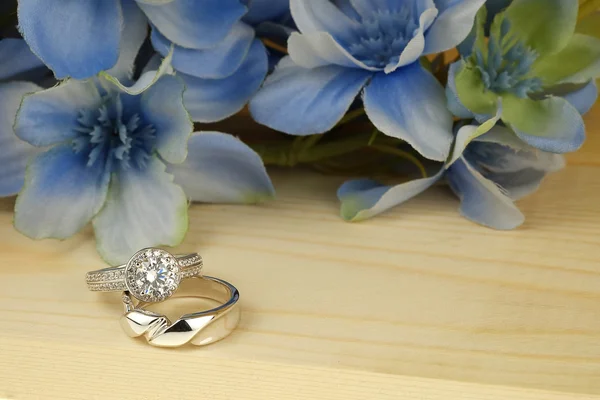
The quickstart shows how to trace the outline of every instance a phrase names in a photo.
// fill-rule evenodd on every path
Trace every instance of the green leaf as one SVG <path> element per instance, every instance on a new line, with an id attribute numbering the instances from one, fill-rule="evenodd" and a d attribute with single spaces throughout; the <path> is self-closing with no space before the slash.
<path id="1" fill-rule="evenodd" d="M 560 52 L 542 57 L 536 61 L 533 67 L 533 74 L 538 77 L 542 78 L 545 86 L 553 85 L 566 82 L 571 83 L 582 83 L 600 77 L 600 39 L 581 34 L 575 34 L 564 49 Z"/>
<path id="2" fill-rule="evenodd" d="M 558 52 L 566 46 L 575 31 L 578 12 L 578 2 L 573 0 L 516 0 L 506 9 L 506 15 L 511 23 L 511 32 L 516 33 L 518 37 L 540 54 L 548 54 Z"/>
<path id="3" fill-rule="evenodd" d="M 473 113 L 480 114 L 492 115 L 496 113 L 497 107 L 498 95 L 495 93 L 486 89 L 482 80 L 481 72 L 473 65 L 469 63 L 463 63 L 456 74 L 455 81 L 457 96 L 462 104 Z"/>

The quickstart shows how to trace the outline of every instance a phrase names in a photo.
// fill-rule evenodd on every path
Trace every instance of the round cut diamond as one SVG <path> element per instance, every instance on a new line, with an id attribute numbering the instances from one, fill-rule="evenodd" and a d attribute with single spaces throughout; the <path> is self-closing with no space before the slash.
<path id="1" fill-rule="evenodd" d="M 132 295 L 138 299 L 147 302 L 157 302 L 162 301 L 170 297 L 177 288 L 181 280 L 181 276 L 177 260 L 172 255 L 165 251 L 157 249 L 149 249 L 138 252 L 129 262 L 126 269 L 126 280 L 127 286 Z"/>

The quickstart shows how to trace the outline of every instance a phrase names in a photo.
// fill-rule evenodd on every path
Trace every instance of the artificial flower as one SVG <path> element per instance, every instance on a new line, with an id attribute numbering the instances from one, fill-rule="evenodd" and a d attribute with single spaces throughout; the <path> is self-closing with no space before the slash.
<path id="1" fill-rule="evenodd" d="M 254 27 L 242 21 L 249 11 L 247 6 L 239 0 L 198 1 L 182 0 L 174 0 L 160 4 L 138 3 L 153 25 L 151 40 L 156 50 L 165 57 L 173 46 L 172 66 L 186 84 L 185 105 L 194 121 L 208 123 L 222 120 L 240 111 L 261 85 L 268 71 L 268 61 L 267 52 L 261 41 L 256 38 Z M 250 5 L 250 18 L 257 23 L 270 16 L 275 17 L 285 11 L 280 0 L 271 10 L 264 1 L 252 1 Z M 264 14 L 269 10 L 275 13 Z"/>
<path id="2" fill-rule="evenodd" d="M 26 164 L 28 160 L 36 151 L 34 147 L 16 137 L 13 128 L 17 111 L 25 94 L 35 92 L 42 89 L 35 82 L 40 83 L 48 72 L 44 65 L 29 49 L 26 43 L 20 39 L 7 38 L 0 41 L 0 175 L 0 197 L 15 195 L 21 190 L 24 180 Z"/>
<path id="3" fill-rule="evenodd" d="M 112 264 L 122 263 L 139 248 L 160 245 L 174 246 L 182 242 L 188 227 L 188 196 L 193 200 L 206 201 L 253 202 L 272 196 L 273 189 L 260 160 L 254 152 L 233 137 L 218 133 L 192 135 L 193 125 L 183 105 L 184 84 L 174 76 L 147 72 L 133 90 L 102 77 L 85 81 L 68 80 L 53 88 L 28 95 L 24 99 L 16 120 L 15 131 L 19 138 L 44 150 L 31 161 L 28 167 L 24 187 L 18 197 L 15 209 L 15 227 L 31 238 L 68 238 L 92 221 L 96 236 L 98 250 L 105 260 Z M 188 139 L 194 154 L 188 158 Z M 152 79 L 145 78 L 152 73 Z"/>
<path id="4" fill-rule="evenodd" d="M 18 9 L 19 29 L 32 50 L 54 73 L 57 79 L 72 77 L 78 79 L 90 78 L 103 71 L 122 78 L 131 73 L 133 63 L 147 35 L 148 24 L 146 19 L 134 0 L 93 0 L 75 1 L 53 0 L 18 0 Z M 153 2 L 170 0 L 152 0 Z"/>
<path id="5" fill-rule="evenodd" d="M 578 150 L 585 140 L 585 129 L 581 114 L 593 105 L 597 97 L 597 91 L 593 80 L 600 75 L 600 40 L 593 37 L 575 33 L 578 9 L 578 2 L 570 0 L 514 0 L 504 11 L 497 13 L 490 29 L 489 41 L 485 39 L 484 29 L 485 13 L 480 14 L 476 30 L 466 46 L 462 44 L 463 58 L 450 67 L 447 94 L 450 109 L 461 118 L 475 117 L 482 122 L 498 114 L 501 120 L 515 132 L 517 136 L 532 146 L 548 152 L 563 153 Z"/>
<path id="6" fill-rule="evenodd" d="M 490 129 L 476 125 L 466 125 L 458 130 L 452 157 L 438 173 L 429 177 L 391 186 L 367 179 L 350 181 L 342 185 L 337 194 L 342 203 L 342 218 L 351 221 L 357 221 L 372 217 L 404 202 L 421 193 L 445 177 L 452 189 L 461 201 L 460 211 L 463 216 L 477 223 L 496 229 L 513 229 L 524 223 L 524 216 L 513 202 L 537 190 L 545 175 L 560 170 L 564 165 L 563 157 L 559 155 L 540 151 L 519 140 L 508 128 L 498 125 Z M 468 142 L 470 137 L 476 137 L 474 141 Z"/>
<path id="7" fill-rule="evenodd" d="M 366 113 L 375 126 L 383 133 L 406 141 L 427 158 L 443 161 L 448 155 L 451 143 L 452 116 L 447 109 L 442 87 L 435 77 L 420 65 L 419 60 L 421 56 L 445 51 L 458 45 L 470 32 L 476 14 L 484 0 L 419 0 L 408 2 L 396 2 L 385 0 L 290 0 L 291 12 L 300 33 L 292 33 L 288 43 L 289 57 L 284 58 L 251 102 L 250 109 L 257 122 L 292 135 L 306 135 L 323 133 L 334 127 L 342 118 L 364 87 L 363 100 Z"/>

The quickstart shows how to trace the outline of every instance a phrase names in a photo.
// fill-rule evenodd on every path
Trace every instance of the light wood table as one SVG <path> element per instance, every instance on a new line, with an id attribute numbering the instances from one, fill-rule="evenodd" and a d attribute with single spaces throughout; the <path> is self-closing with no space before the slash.
<path id="1" fill-rule="evenodd" d="M 435 188 L 385 216 L 355 225 L 340 221 L 335 191 L 342 179 L 303 173 L 277 172 L 275 178 L 279 200 L 266 206 L 193 205 L 191 209 L 191 231 L 180 251 L 200 251 L 205 259 L 206 272 L 236 283 L 242 294 L 243 315 L 240 328 L 226 340 L 206 348 L 158 349 L 125 337 L 118 324 L 120 296 L 88 293 L 82 277 L 87 270 L 104 267 L 95 251 L 91 230 L 64 242 L 51 241 L 33 242 L 17 234 L 11 226 L 12 201 L 0 201 L 0 398 L 15 399 L 271 399 L 334 400 L 408 399 L 442 400 L 453 399 L 600 399 L 600 113 L 588 117 L 590 139 L 582 151 L 569 157 L 570 168 L 549 178 L 538 193 L 519 203 L 528 220 L 522 228 L 512 232 L 498 232 L 471 224 L 457 214 L 458 201 L 445 188 Z"/>

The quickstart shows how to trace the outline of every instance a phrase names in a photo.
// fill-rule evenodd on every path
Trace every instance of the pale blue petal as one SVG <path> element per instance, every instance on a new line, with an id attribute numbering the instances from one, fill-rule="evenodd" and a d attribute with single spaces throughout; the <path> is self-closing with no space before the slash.
<path id="1" fill-rule="evenodd" d="M 563 97 L 574 107 L 578 110 L 581 115 L 587 114 L 595 104 L 598 98 L 598 89 L 595 81 L 591 80 L 586 86 L 579 90 L 568 94 Z"/>
<path id="2" fill-rule="evenodd" d="M 233 27 L 243 16 L 247 12 L 247 8 L 238 0 L 176 0 L 165 4 L 150 4 L 138 1 L 139 5 L 156 28 L 167 38 L 172 42 L 180 46 L 197 49 L 204 49 L 214 47 L 228 35 Z"/>
<path id="3" fill-rule="evenodd" d="M 427 32 L 425 38 L 426 43 L 424 51 L 425 54 L 433 54 L 442 52 L 455 47 L 461 43 L 470 33 L 474 23 L 476 14 L 484 4 L 486 0 L 435 0 L 436 5 L 440 11 L 439 16 Z"/>
<path id="4" fill-rule="evenodd" d="M 280 63 L 274 73 L 268 77 L 263 87 L 250 103 L 250 111 L 257 122 L 282 132 L 295 135 L 307 135 L 328 132 L 343 117 L 372 74 L 364 70 L 344 68 L 332 65 L 313 69 L 307 69 L 297 66 L 288 58 L 284 58 Z"/>
<path id="5" fill-rule="evenodd" d="M 165 172 L 166 166 L 155 157 L 150 159 L 146 169 L 140 170 L 133 168 L 114 172 L 105 206 L 93 220 L 98 250 L 103 259 L 113 265 L 123 264 L 139 249 L 163 245 L 170 246 L 180 245 L 188 229 L 188 203 L 184 192 L 178 185 L 174 184 L 172 175 Z"/>
<path id="6" fill-rule="evenodd" d="M 391 73 L 400 67 L 408 65 L 418 60 L 423 54 L 425 47 L 425 40 L 424 33 L 437 17 L 438 13 L 437 8 L 433 7 L 423 11 L 420 15 L 419 22 L 419 27 L 414 31 L 414 36 L 407 44 L 401 54 L 397 63 L 389 64 L 385 67 L 384 71 L 387 73 Z"/>
<path id="7" fill-rule="evenodd" d="M 461 201 L 460 211 L 463 216 L 475 222 L 492 228 L 506 230 L 516 228 L 524 222 L 524 217 L 508 195 L 493 182 L 485 178 L 470 165 L 464 158 L 460 158 L 449 169 L 446 176 L 451 187 Z"/>
<path id="8" fill-rule="evenodd" d="M 261 42 L 256 39 L 251 48 L 247 58 L 239 69 L 232 75 L 223 79 L 202 79 L 180 73 L 178 76 L 182 78 L 186 86 L 186 90 L 184 94 L 184 103 L 194 121 L 208 123 L 222 120 L 240 111 L 257 91 L 263 82 L 268 70 L 268 61 L 266 51 Z"/>
<path id="9" fill-rule="evenodd" d="M 433 75 L 421 67 L 418 62 L 387 75 L 382 73 L 375 74 L 370 84 L 366 87 L 363 98 L 366 112 L 373 124 L 384 134 L 404 140 L 410 144 L 424 156 L 432 160 L 445 161 L 449 153 L 452 140 L 452 116 L 446 107 L 446 100 L 443 88 Z"/>
<path id="10" fill-rule="evenodd" d="M 35 239 L 50 238 L 65 239 L 76 233 L 83 228 L 100 209 L 104 203 L 110 179 L 110 166 L 100 160 L 92 167 L 87 166 L 89 158 L 87 152 L 75 153 L 69 143 L 56 146 L 34 158 L 28 167 L 24 187 L 17 200 L 15 208 L 15 226 L 19 231 L 27 236 Z"/>
<path id="11" fill-rule="evenodd" d="M 144 14 L 139 8 L 134 0 L 121 0 L 124 24 L 120 40 L 119 53 L 117 64 L 106 72 L 120 80 L 132 79 L 136 59 L 141 48 L 148 34 L 148 22 Z"/>
<path id="12" fill-rule="evenodd" d="M 28 95 L 24 98 L 15 123 L 15 132 L 19 138 L 28 142 L 35 146 L 43 147 L 62 142 L 77 136 L 76 128 L 78 127 L 78 119 L 80 110 L 97 109 L 102 103 L 102 99 L 95 84 L 91 81 L 83 81 L 69 80 L 57 86 L 43 91 Z"/>
<path id="13" fill-rule="evenodd" d="M 290 11 L 290 0 L 250 0 L 248 13 L 244 17 L 244 21 L 253 25 L 256 25 L 262 22 L 275 20 L 284 15 Z"/>
<path id="14" fill-rule="evenodd" d="M 374 181 L 366 179 L 362 180 L 349 181 L 342 185 L 338 191 L 338 197 L 342 203 L 341 208 L 341 214 L 342 218 L 348 221 L 359 221 L 367 219 L 377 215 L 405 202 L 426 190 L 438 181 L 443 175 L 443 169 L 438 173 L 431 177 L 418 179 L 397 185 L 391 186 L 386 186 Z"/>
<path id="15" fill-rule="evenodd" d="M 290 7 L 292 16 L 300 32 L 306 34 L 320 32 L 326 32 L 332 35 L 337 42 L 343 45 L 354 42 L 356 37 L 355 30 L 361 26 L 357 21 L 350 18 L 345 14 L 334 4 L 329 1 L 317 0 L 290 0 Z"/>
<path id="16" fill-rule="evenodd" d="M 26 165 L 30 157 L 36 152 L 36 148 L 18 138 L 14 133 L 13 127 L 16 115 L 22 99 L 25 94 L 41 90 L 38 86 L 32 83 L 22 82 L 11 82 L 0 84 L 0 192 L 0 197 L 9 196 L 16 194 L 21 190 L 24 181 Z"/>
<path id="17" fill-rule="evenodd" d="M 511 199 L 518 200 L 537 190 L 546 174 L 560 171 L 565 165 L 565 161 L 562 155 L 540 151 L 519 140 L 513 132 L 503 126 L 496 126 L 487 133 L 479 137 L 465 152 L 465 159 L 477 166 L 480 172 L 488 179 L 494 182 L 501 187 Z"/>
<path id="18" fill-rule="evenodd" d="M 358 68 L 371 71 L 379 71 L 383 68 L 371 67 L 358 60 L 345 49 L 327 32 L 316 32 L 304 34 L 293 32 L 288 41 L 288 51 L 290 56 L 297 65 L 307 68 L 315 68 L 332 64 L 352 68 Z"/>
<path id="19" fill-rule="evenodd" d="M 354 20 L 360 21 L 362 17 L 358 13 L 353 6 L 351 2 L 351 0 L 333 0 L 334 4 L 345 14 L 350 18 Z"/>
<path id="20" fill-rule="evenodd" d="M 172 65 L 174 69 L 183 73 L 201 78 L 209 79 L 224 78 L 230 76 L 238 70 L 247 56 L 254 39 L 254 29 L 243 23 L 239 23 L 234 25 L 229 35 L 222 41 L 212 48 L 200 50 L 196 49 L 190 49 L 178 46 L 174 46 Z M 172 43 L 161 34 L 157 29 L 153 29 L 151 37 L 154 48 L 163 56 L 167 56 L 171 48 Z"/>
<path id="21" fill-rule="evenodd" d="M 184 161 L 187 155 L 187 142 L 193 130 L 193 124 L 183 104 L 183 97 L 185 86 L 181 80 L 171 75 L 165 75 L 141 95 L 140 103 L 140 112 L 145 122 L 152 124 L 156 131 L 156 148 L 162 158 L 168 162 L 175 163 L 180 163 Z"/>
<path id="22" fill-rule="evenodd" d="M 452 114 L 460 118 L 465 119 L 470 119 L 475 117 L 475 115 L 463 105 L 459 99 L 456 88 L 455 80 L 455 76 L 457 72 L 461 67 L 464 62 L 463 60 L 450 64 L 448 75 L 448 80 L 446 88 L 446 96 L 447 104 L 448 108 Z"/>
<path id="23" fill-rule="evenodd" d="M 190 155 L 183 164 L 169 166 L 168 171 L 175 176 L 175 182 L 183 188 L 186 194 L 192 201 L 212 203 L 256 203 L 273 198 L 275 193 L 274 189 L 260 156 L 238 139 L 230 135 L 218 132 L 202 132 L 194 134 L 189 142 Z"/>
<path id="24" fill-rule="evenodd" d="M 398 9 L 408 2 L 404 1 L 392 0 L 350 0 L 350 2 L 358 13 L 364 18 L 368 18 L 373 16 L 374 12 L 398 11 Z M 425 9 L 429 8 L 433 4 L 432 0 L 411 0 L 417 7 L 417 11 L 421 12 Z"/>
<path id="25" fill-rule="evenodd" d="M 517 128 L 513 124 L 511 127 L 520 138 L 530 145 L 541 150 L 554 153 L 564 153 L 573 152 L 579 149 L 583 145 L 586 136 L 584 122 L 579 111 L 563 98 L 555 97 L 551 97 L 541 101 L 548 102 L 552 111 L 548 115 L 549 119 L 543 124 L 535 125 L 534 130 L 526 132 Z"/>
<path id="26" fill-rule="evenodd" d="M 19 0 L 18 5 L 19 28 L 34 53 L 52 69 L 57 79 L 62 79 L 70 76 L 79 79 L 86 79 L 114 66 L 118 59 L 123 17 L 119 0 Z"/>
<path id="27" fill-rule="evenodd" d="M 0 81 L 4 80 L 21 78 L 24 75 L 29 75 L 32 71 L 45 70 L 44 64 L 38 57 L 33 54 L 25 41 L 20 39 L 7 38 L 0 40 Z"/>

